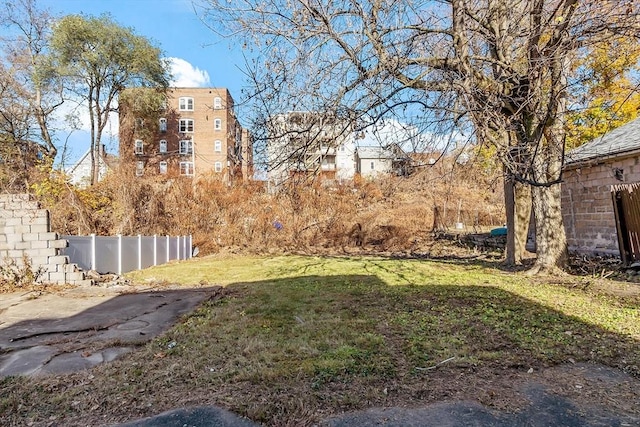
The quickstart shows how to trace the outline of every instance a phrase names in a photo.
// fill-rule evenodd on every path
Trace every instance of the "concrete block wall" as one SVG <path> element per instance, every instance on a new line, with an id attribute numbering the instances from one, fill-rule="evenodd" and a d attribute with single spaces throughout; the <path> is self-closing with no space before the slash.
<path id="1" fill-rule="evenodd" d="M 640 182 L 640 158 L 627 157 L 579 167 L 569 167 L 564 171 L 562 189 L 562 209 L 568 244 L 571 251 L 582 253 L 619 255 L 618 240 L 612 198 L 611 186 L 616 184 Z M 616 170 L 622 170 L 621 174 L 616 175 Z"/>
<path id="2" fill-rule="evenodd" d="M 83 272 L 74 264 L 70 264 L 67 256 L 60 255 L 62 251 L 67 245 L 67 241 L 58 237 L 57 233 L 51 232 L 50 226 L 49 213 L 46 209 L 41 209 L 37 202 L 31 200 L 29 194 L 0 194 L 0 255 L 3 265 L 15 264 L 18 268 L 23 267 L 25 258 L 30 262 L 33 272 L 41 271 L 38 281 L 42 283 L 59 284 L 67 283 L 74 284 L 89 284 Z"/>

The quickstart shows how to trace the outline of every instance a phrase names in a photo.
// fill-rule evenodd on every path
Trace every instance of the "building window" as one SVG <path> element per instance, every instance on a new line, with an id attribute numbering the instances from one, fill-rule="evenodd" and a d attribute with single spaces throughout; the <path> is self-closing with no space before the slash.
<path id="1" fill-rule="evenodd" d="M 137 161 L 136 164 L 136 176 L 143 176 L 144 170 L 144 161 Z"/>
<path id="2" fill-rule="evenodd" d="M 160 140 L 159 143 L 159 152 L 162 153 L 167 153 L 167 141 L 165 140 Z"/>
<path id="3" fill-rule="evenodd" d="M 180 97 L 179 100 L 179 110 L 182 111 L 193 111 L 194 109 L 194 102 L 192 97 Z"/>
<path id="4" fill-rule="evenodd" d="M 180 162 L 180 175 L 193 176 L 194 174 L 194 167 L 193 162 Z"/>
<path id="5" fill-rule="evenodd" d="M 193 132 L 194 130 L 194 120 L 192 119 L 180 119 L 179 122 L 179 132 L 182 133 Z"/>
<path id="6" fill-rule="evenodd" d="M 136 118 L 135 123 L 135 130 L 138 131 L 144 129 L 144 119 L 140 118 Z"/>
<path id="7" fill-rule="evenodd" d="M 180 140 L 179 143 L 179 153 L 182 155 L 188 155 L 192 154 L 193 146 L 192 141 L 190 140 Z"/>
<path id="8" fill-rule="evenodd" d="M 222 128 L 222 120 L 220 119 L 215 119 L 214 122 L 214 130 L 221 130 Z"/>
<path id="9" fill-rule="evenodd" d="M 144 153 L 144 145 L 142 140 L 135 140 L 134 147 L 134 154 L 139 155 L 145 154 Z"/>
<path id="10" fill-rule="evenodd" d="M 222 109 L 222 99 L 219 97 L 215 97 L 214 100 L 214 109 L 219 110 L 217 109 Z"/>
<path id="11" fill-rule="evenodd" d="M 166 118 L 160 118 L 159 121 L 159 128 L 160 132 L 166 132 L 167 130 L 167 122 Z"/>
<path id="12" fill-rule="evenodd" d="M 222 172 L 222 163 L 220 162 L 215 162 L 214 167 L 215 172 Z"/>
<path id="13" fill-rule="evenodd" d="M 370 163 L 370 169 L 373 170 L 375 169 L 375 163 L 376 162 L 372 161 Z"/>
<path id="14" fill-rule="evenodd" d="M 159 173 L 162 174 L 167 174 L 168 166 L 166 161 L 161 161 L 159 164 Z"/>
<path id="15" fill-rule="evenodd" d="M 214 151 L 217 152 L 221 152 L 222 150 L 222 142 L 220 140 L 216 140 L 214 143 Z"/>

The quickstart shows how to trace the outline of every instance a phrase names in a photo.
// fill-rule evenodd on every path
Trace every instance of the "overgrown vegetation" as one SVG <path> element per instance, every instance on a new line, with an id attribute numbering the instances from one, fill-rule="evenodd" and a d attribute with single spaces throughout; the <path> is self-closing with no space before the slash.
<path id="1" fill-rule="evenodd" d="M 558 365 L 585 362 L 603 363 L 639 376 L 640 297 L 620 284 L 613 292 L 607 283 L 567 277 L 556 283 L 541 280 L 532 287 L 528 276 L 503 272 L 488 260 L 444 262 L 376 257 L 233 256 L 213 257 L 153 268 L 133 275 L 137 281 L 162 280 L 225 285 L 223 298 L 210 300 L 163 335 L 120 360 L 85 372 L 41 378 L 6 378 L 0 384 L 0 423 L 6 425 L 24 424 L 97 425 L 130 420 L 180 406 L 216 404 L 269 426 L 309 426 L 332 414 L 375 406 L 420 406 L 445 399 L 472 399 L 493 407 L 514 409 L 520 398 L 517 383 L 525 377 L 543 382 L 540 371 Z M 611 398 L 612 390 L 604 390 L 608 408 L 638 412 L 637 406 L 625 407 L 626 400 Z M 580 396 L 588 405 L 603 405 L 598 387 Z M 560 392 L 564 381 L 556 376 L 553 390 Z"/>
<path id="2" fill-rule="evenodd" d="M 165 181 L 148 177 L 134 177 L 132 171 L 113 172 L 97 185 L 84 189 L 79 189 L 66 184 L 62 175 L 52 175 L 31 188 L 51 213 L 52 229 L 62 234 L 111 234 L 138 235 L 169 234 L 174 235 L 193 234 L 195 245 L 205 254 L 231 248 L 255 253 L 310 250 L 342 252 L 359 245 L 372 250 L 394 250 L 405 251 L 415 249 L 432 236 L 435 207 L 439 210 L 438 227 L 463 223 L 471 230 L 503 223 L 504 215 L 501 205 L 502 190 L 498 177 L 485 163 L 457 164 L 453 155 L 432 166 L 425 167 L 408 178 L 389 176 L 376 181 L 356 179 L 354 183 L 342 184 L 321 180 L 290 183 L 280 188 L 268 190 L 263 182 L 252 182 L 231 186 L 214 179 L 202 179 L 197 182 L 178 178 Z"/>
<path id="3" fill-rule="evenodd" d="M 35 284 L 43 273 L 42 267 L 36 268 L 33 267 L 29 258 L 25 256 L 20 262 L 13 259 L 9 259 L 0 264 L 0 294 L 4 291 L 13 291 L 17 289 L 28 289 Z"/>

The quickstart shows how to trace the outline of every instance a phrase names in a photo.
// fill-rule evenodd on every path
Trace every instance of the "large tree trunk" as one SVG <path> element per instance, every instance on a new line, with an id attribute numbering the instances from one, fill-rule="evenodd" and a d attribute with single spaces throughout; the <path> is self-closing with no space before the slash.
<path id="1" fill-rule="evenodd" d="M 505 166 L 504 190 L 507 232 L 507 239 L 504 263 L 509 266 L 521 265 L 526 251 L 526 245 L 531 214 L 531 190 L 529 185 L 516 181 L 512 173 Z"/>
<path id="2" fill-rule="evenodd" d="M 504 263 L 510 266 L 521 265 L 525 255 L 531 212 L 531 190 L 529 185 L 516 182 L 515 183 L 513 177 L 505 176 L 504 185 L 506 218 L 507 234 L 507 238 L 505 259 Z"/>
<path id="3" fill-rule="evenodd" d="M 533 202 L 536 225 L 537 260 L 530 274 L 556 274 L 562 271 L 566 266 L 568 259 L 568 253 L 565 230 L 562 217 L 561 194 L 561 181 L 566 131 L 565 116 L 567 109 L 567 97 L 566 93 L 567 81 L 565 73 L 568 68 L 567 58 L 557 54 L 550 68 L 552 79 L 550 99 L 547 109 L 548 113 L 541 122 L 545 125 L 542 132 L 543 137 L 538 146 L 538 152 L 533 161 L 533 170 L 535 181 L 543 185 L 535 187 L 533 193 Z"/>
<path id="4" fill-rule="evenodd" d="M 514 186 L 515 204 L 515 221 L 514 228 L 515 250 L 519 257 L 518 264 L 521 264 L 524 257 L 527 252 L 526 246 L 531 216 L 532 202 L 532 195 L 530 185 L 520 182 L 516 182 Z"/>
<path id="5" fill-rule="evenodd" d="M 568 259 L 566 237 L 562 216 L 561 205 L 561 186 L 559 183 L 548 187 L 542 186 L 533 188 L 533 204 L 536 221 L 536 233 L 537 255 L 536 263 L 530 272 L 532 274 L 544 274 L 557 273 L 565 267 Z"/>

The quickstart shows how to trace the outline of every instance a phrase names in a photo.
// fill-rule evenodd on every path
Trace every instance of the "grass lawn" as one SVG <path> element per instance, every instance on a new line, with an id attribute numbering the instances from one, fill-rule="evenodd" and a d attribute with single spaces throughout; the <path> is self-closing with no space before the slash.
<path id="1" fill-rule="evenodd" d="M 419 406 L 435 401 L 464 398 L 506 408 L 517 399 L 511 387 L 514 379 L 557 365 L 591 362 L 617 367 L 637 377 L 640 373 L 640 301 L 638 285 L 570 276 L 544 279 L 503 271 L 490 263 L 377 258 L 373 257 L 229 256 L 204 258 L 153 268 L 130 275 L 136 281 L 224 285 L 222 297 L 208 301 L 166 333 L 119 360 L 84 372 L 45 378 L 9 378 L 0 381 L 0 425 L 49 425 L 87 425 L 106 424 L 154 414 L 176 407 L 209 404 L 222 406 L 266 425 L 310 425 L 331 414 L 374 406 Z"/>

